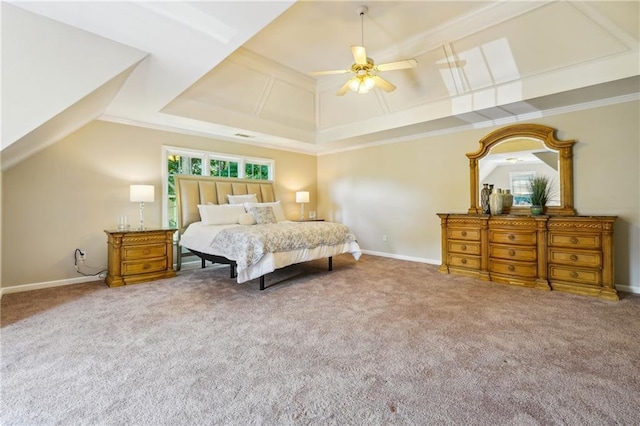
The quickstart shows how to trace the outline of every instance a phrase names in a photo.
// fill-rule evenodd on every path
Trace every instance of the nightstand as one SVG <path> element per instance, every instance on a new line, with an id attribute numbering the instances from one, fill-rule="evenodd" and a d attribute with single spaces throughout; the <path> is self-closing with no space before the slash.
<path id="1" fill-rule="evenodd" d="M 173 236 L 177 229 L 163 228 L 161 229 L 131 230 L 122 231 L 118 230 L 104 230 L 108 237 L 108 271 L 105 283 L 110 287 L 115 287 L 172 277 L 176 275 L 173 265 Z"/>

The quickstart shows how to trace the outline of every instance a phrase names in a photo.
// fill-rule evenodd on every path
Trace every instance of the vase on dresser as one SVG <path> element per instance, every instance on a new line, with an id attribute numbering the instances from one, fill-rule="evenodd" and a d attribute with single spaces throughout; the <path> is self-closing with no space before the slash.
<path id="1" fill-rule="evenodd" d="M 490 211 L 492 215 L 497 215 L 502 214 L 503 210 L 503 199 L 501 189 L 497 188 L 494 188 L 490 196 Z"/>
<path id="2" fill-rule="evenodd" d="M 513 195 L 510 190 L 506 189 L 502 191 L 503 203 L 503 213 L 506 214 L 510 213 L 511 208 L 513 204 Z"/>
<path id="3" fill-rule="evenodd" d="M 482 213 L 485 214 L 489 214 L 490 212 L 490 199 L 491 191 L 488 186 L 490 184 L 484 183 L 481 192 L 481 205 Z"/>

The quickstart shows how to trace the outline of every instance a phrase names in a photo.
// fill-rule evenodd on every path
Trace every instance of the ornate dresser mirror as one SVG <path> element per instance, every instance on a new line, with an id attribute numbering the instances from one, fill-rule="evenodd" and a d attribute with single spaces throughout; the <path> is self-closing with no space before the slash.
<path id="1" fill-rule="evenodd" d="M 495 183 L 487 180 L 490 176 L 500 181 L 496 186 L 511 190 L 514 196 L 514 203 L 510 210 L 511 214 L 529 214 L 530 210 L 525 194 L 520 190 L 535 173 L 542 173 L 550 177 L 553 184 L 552 201 L 546 206 L 546 214 L 555 216 L 559 215 L 572 216 L 576 214 L 573 204 L 573 150 L 574 140 L 561 141 L 555 138 L 555 129 L 546 126 L 534 124 L 518 124 L 505 127 L 490 133 L 480 140 L 480 147 L 477 152 L 466 154 L 470 161 L 470 203 L 469 214 L 482 214 L 480 195 L 482 183 Z"/>

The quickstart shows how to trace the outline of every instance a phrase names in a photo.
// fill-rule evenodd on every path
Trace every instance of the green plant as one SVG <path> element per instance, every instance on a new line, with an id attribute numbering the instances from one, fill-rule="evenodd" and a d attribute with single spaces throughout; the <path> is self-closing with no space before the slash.
<path id="1" fill-rule="evenodd" d="M 550 179 L 546 176 L 538 176 L 530 180 L 528 186 L 529 191 L 531 194 L 531 204 L 534 206 L 540 206 L 544 207 L 550 199 L 551 195 L 552 185 Z"/>

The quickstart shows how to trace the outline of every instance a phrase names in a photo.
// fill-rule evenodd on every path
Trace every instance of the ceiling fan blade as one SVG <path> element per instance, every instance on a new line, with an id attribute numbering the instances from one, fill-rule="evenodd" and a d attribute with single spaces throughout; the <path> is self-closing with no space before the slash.
<path id="1" fill-rule="evenodd" d="M 359 65 L 365 65 L 367 64 L 367 60 L 366 51 L 364 46 L 351 46 L 352 54 L 354 58 L 355 63 Z"/>
<path id="2" fill-rule="evenodd" d="M 342 74 L 351 72 L 351 70 L 329 70 L 327 71 L 319 71 L 307 73 L 310 74 L 308 75 L 315 76 L 331 75 L 338 74 Z"/>
<path id="3" fill-rule="evenodd" d="M 338 96 L 342 96 L 349 90 L 349 86 L 350 80 L 348 80 L 339 90 L 336 94 Z"/>
<path id="4" fill-rule="evenodd" d="M 403 69 L 414 68 L 417 66 L 417 61 L 413 59 L 405 60 L 394 62 L 376 65 L 375 69 L 379 71 L 386 71 Z"/>
<path id="5" fill-rule="evenodd" d="M 396 88 L 397 87 L 386 80 L 374 74 L 373 78 L 376 84 L 376 86 L 382 89 L 387 92 L 391 92 L 395 90 Z"/>

